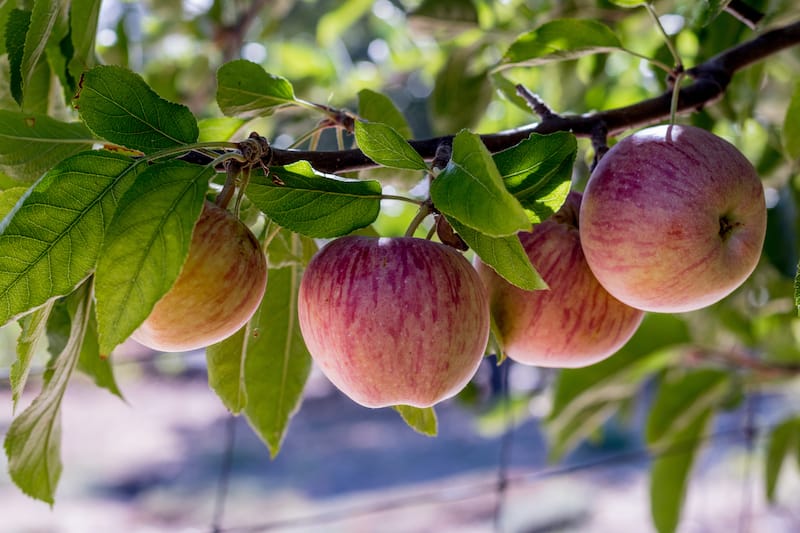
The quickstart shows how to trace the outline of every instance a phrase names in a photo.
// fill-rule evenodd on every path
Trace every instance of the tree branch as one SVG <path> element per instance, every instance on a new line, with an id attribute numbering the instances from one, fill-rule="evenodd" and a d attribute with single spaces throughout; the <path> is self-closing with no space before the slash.
<path id="1" fill-rule="evenodd" d="M 731 48 L 688 70 L 687 73 L 694 81 L 680 89 L 677 111 L 683 113 L 693 111 L 715 101 L 723 95 L 731 79 L 735 73 L 770 56 L 800 43 L 800 21 L 769 31 L 751 40 Z M 658 96 L 632 105 L 599 112 L 577 115 L 562 115 L 554 114 L 545 118 L 540 122 L 515 129 L 482 136 L 482 140 L 490 151 L 494 153 L 510 147 L 525 139 L 532 133 L 546 134 L 561 131 L 570 131 L 579 137 L 590 137 L 603 127 L 608 135 L 614 135 L 631 128 L 638 128 L 656 123 L 669 117 L 672 94 L 671 89 Z M 329 173 L 344 172 L 377 166 L 358 149 L 333 151 L 283 150 L 273 149 L 271 165 L 284 165 L 306 159 L 316 170 Z M 430 139 L 410 141 L 411 146 L 427 161 L 434 157 L 436 149 L 443 141 L 452 140 L 452 135 Z"/>

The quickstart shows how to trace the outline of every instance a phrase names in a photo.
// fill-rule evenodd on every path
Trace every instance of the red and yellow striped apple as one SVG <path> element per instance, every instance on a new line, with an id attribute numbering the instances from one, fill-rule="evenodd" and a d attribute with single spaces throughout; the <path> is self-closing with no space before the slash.
<path id="1" fill-rule="evenodd" d="M 715 303 L 736 289 L 751 274 L 759 260 L 766 230 L 766 211 L 763 187 L 754 167 L 732 144 L 698 127 L 676 125 L 648 128 L 623 139 L 607 152 L 589 178 L 580 212 L 580 237 L 588 264 L 601 284 L 618 299 L 634 307 L 654 312 L 680 312 L 694 310 Z"/>
<path id="2" fill-rule="evenodd" d="M 428 407 L 459 392 L 473 376 L 481 362 L 488 339 L 489 315 L 487 298 L 480 279 L 472 266 L 459 252 L 443 244 L 416 238 L 378 238 L 348 236 L 330 242 L 317 253 L 304 272 L 298 295 L 298 314 L 302 335 L 315 362 L 332 383 L 354 401 L 366 407 L 404 405 Z"/>
<path id="3" fill-rule="evenodd" d="M 532 231 L 519 234 L 520 240 L 531 262 L 549 286 L 547 290 L 526 291 L 511 284 L 496 274 L 492 268 L 479 261 L 476 266 L 488 289 L 492 317 L 505 354 L 514 361 L 535 366 L 569 368 L 586 366 L 597 362 L 615 353 L 635 332 L 643 317 L 643 312 L 626 305 L 614 298 L 600 285 L 588 266 L 582 252 L 578 228 L 581 193 L 571 192 L 563 206 L 550 218 L 534 227 Z"/>
<path id="4" fill-rule="evenodd" d="M 205 202 L 204 208 L 194 228 L 188 256 L 174 285 L 156 304 L 150 315 L 131 337 L 141 344 L 159 351 L 186 351 L 210 345 L 232 335 L 248 321 L 258 307 L 266 288 L 267 276 L 266 259 L 258 241 L 248 228 L 230 212 L 210 202 Z"/>

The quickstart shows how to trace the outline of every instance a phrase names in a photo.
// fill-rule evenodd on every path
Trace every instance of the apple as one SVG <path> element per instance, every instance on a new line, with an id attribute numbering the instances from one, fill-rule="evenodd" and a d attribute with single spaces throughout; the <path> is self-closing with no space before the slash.
<path id="1" fill-rule="evenodd" d="M 483 262 L 476 260 L 476 267 L 488 290 L 491 311 L 496 333 L 506 355 L 516 362 L 543 367 L 575 368 L 593 364 L 615 353 L 634 334 L 645 314 L 617 300 L 601 286 L 589 268 L 582 251 L 578 227 L 581 193 L 572 191 L 558 212 L 528 232 L 519 233 L 519 238 L 532 264 L 548 284 L 549 289 L 532 291 L 524 290 L 509 283 Z"/>
<path id="2" fill-rule="evenodd" d="M 299 290 L 298 311 L 300 328 L 308 349 L 319 368 L 335 386 L 357 403 L 372 408 L 400 405 L 429 407 L 459 392 L 475 374 L 484 354 L 489 332 L 488 301 L 480 279 L 471 264 L 456 250 L 440 243 L 416 238 L 382 238 L 347 236 L 330 242 L 317 253 L 304 272 Z"/>
<path id="3" fill-rule="evenodd" d="M 158 351 L 187 351 L 207 346 L 231 336 L 248 321 L 257 309 L 265 291 L 267 279 L 266 259 L 259 242 L 249 229 L 229 211 L 206 201 L 193 231 L 189 252 L 181 271 L 173 286 L 157 303 L 149 316 L 132 335 L 133 340 Z"/>
<path id="4" fill-rule="evenodd" d="M 766 210 L 763 186 L 753 166 L 733 145 L 705 130 L 690 126 L 675 125 L 648 128 L 623 139 L 606 153 L 588 180 L 580 213 L 580 238 L 588 264 L 601 284 L 615 297 L 631 306 L 653 312 L 683 312 L 705 307 L 722 299 L 743 283 L 759 262 L 766 229 Z"/>

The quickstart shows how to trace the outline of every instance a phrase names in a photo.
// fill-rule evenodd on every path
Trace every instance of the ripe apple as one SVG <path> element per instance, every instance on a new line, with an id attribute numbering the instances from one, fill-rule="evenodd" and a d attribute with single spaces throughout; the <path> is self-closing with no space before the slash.
<path id="1" fill-rule="evenodd" d="M 766 230 L 766 210 L 763 186 L 753 166 L 733 145 L 709 132 L 696 127 L 675 125 L 649 128 L 623 139 L 606 153 L 589 178 L 580 212 L 580 237 L 588 263 L 600 283 L 615 297 L 633 307 L 656 312 L 682 312 L 702 308 L 718 301 L 733 291 L 751 274 L 759 260 Z"/>
<path id="2" fill-rule="evenodd" d="M 475 265 L 488 290 L 491 311 L 499 339 L 507 356 L 520 363 L 544 367 L 574 368 L 593 364 L 615 353 L 635 333 L 645 313 L 622 303 L 608 293 L 598 282 L 587 265 L 581 248 L 578 218 L 582 194 L 572 191 L 558 212 L 528 232 L 519 233 L 519 238 L 531 262 L 549 286 L 547 290 L 528 291 L 518 288 L 502 278 L 490 267 L 478 260 Z"/>
<path id="3" fill-rule="evenodd" d="M 482 359 L 488 338 L 489 326 L 488 302 L 480 279 L 471 264 L 457 251 L 443 244 L 416 238 L 379 238 L 348 236 L 330 242 L 312 259 L 303 275 L 298 298 L 298 312 L 301 331 L 311 355 L 322 371 L 334 385 L 356 402 L 367 407 L 402 405 L 427 407 L 454 395 L 463 388 L 475 373 Z"/>
<path id="4" fill-rule="evenodd" d="M 248 228 L 230 212 L 210 202 L 205 202 L 203 210 L 194 228 L 188 256 L 174 285 L 157 303 L 149 316 L 133 334 L 132 338 L 143 345 L 159 351 L 186 351 L 210 345 L 232 335 L 248 321 L 258 307 L 266 288 L 267 274 L 266 259 L 258 241 Z"/>

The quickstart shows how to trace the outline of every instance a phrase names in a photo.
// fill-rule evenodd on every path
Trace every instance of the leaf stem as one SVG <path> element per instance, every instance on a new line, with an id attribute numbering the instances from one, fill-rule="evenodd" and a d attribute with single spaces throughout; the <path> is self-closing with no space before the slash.
<path id="1" fill-rule="evenodd" d="M 675 69 L 679 71 L 683 71 L 682 61 L 669 35 L 664 28 L 654 7 L 651 2 L 646 2 L 644 5 L 660 32 L 664 38 L 667 47 L 673 57 L 675 64 Z"/>
<path id="2" fill-rule="evenodd" d="M 385 194 L 380 195 L 381 200 L 393 200 L 402 201 L 413 204 L 421 207 L 424 203 L 424 201 L 419 200 L 407 197 L 397 195 Z"/>
<path id="3" fill-rule="evenodd" d="M 432 204 L 428 201 L 422 202 L 418 211 L 415 216 L 412 220 L 407 229 L 404 235 L 406 237 L 412 237 L 416 230 L 427 216 L 433 212 Z"/>

